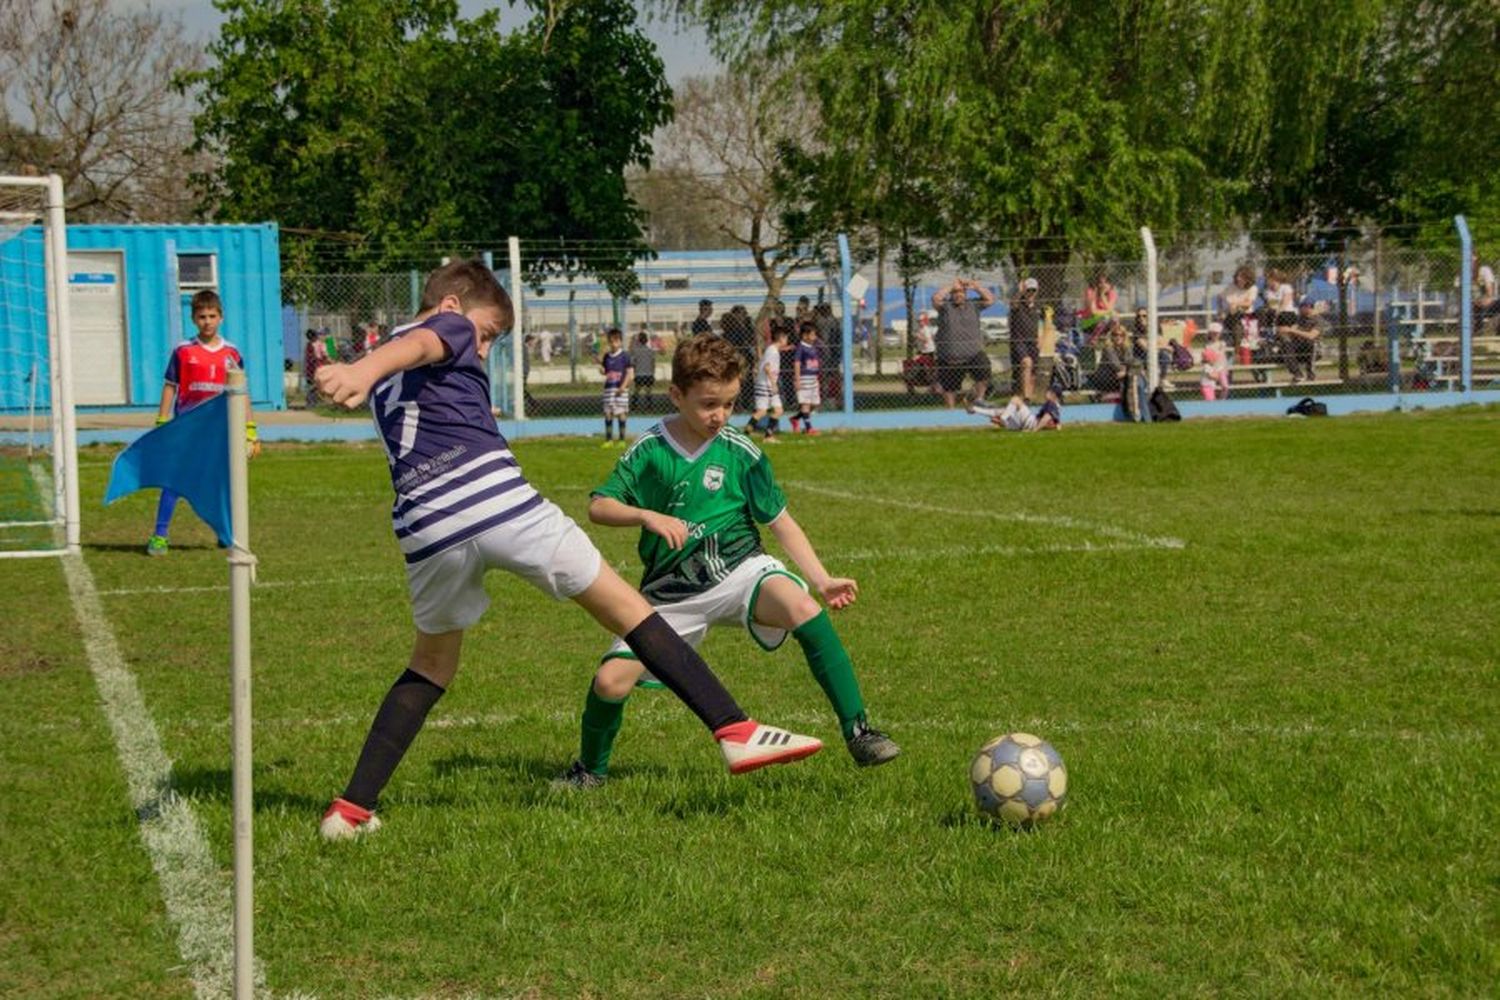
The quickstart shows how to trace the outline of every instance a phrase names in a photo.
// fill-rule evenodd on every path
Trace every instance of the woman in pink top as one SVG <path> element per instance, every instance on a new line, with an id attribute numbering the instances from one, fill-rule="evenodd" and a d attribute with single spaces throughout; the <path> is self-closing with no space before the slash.
<path id="1" fill-rule="evenodd" d="M 1080 326 L 1087 336 L 1087 342 L 1092 344 L 1113 325 L 1118 295 L 1116 290 L 1105 273 L 1101 271 L 1096 274 L 1085 289 L 1084 298 L 1084 308 Z"/>

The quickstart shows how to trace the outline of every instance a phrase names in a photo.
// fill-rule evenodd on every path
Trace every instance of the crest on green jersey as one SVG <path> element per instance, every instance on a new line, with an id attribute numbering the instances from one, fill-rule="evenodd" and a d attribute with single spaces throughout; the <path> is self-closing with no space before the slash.
<path id="1" fill-rule="evenodd" d="M 711 465 L 706 468 L 702 481 L 704 488 L 712 492 L 718 491 L 723 485 L 725 474 L 725 468 L 715 465 Z"/>

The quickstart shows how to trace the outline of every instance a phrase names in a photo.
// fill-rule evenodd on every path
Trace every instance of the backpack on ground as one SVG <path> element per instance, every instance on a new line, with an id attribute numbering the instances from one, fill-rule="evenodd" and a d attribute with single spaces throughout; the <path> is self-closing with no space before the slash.
<path id="1" fill-rule="evenodd" d="M 1287 410 L 1287 414 L 1308 417 L 1328 415 L 1327 405 L 1310 397 L 1304 397 Z"/>
<path id="2" fill-rule="evenodd" d="M 1163 386 L 1159 386 L 1151 393 L 1149 401 L 1149 414 L 1152 422 L 1176 422 L 1182 419 L 1181 413 Z"/>

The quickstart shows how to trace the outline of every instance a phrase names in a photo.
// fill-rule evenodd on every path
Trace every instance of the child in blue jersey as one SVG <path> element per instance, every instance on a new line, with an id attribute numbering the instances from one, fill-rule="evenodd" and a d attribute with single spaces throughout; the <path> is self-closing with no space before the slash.
<path id="1" fill-rule="evenodd" d="M 742 374 L 742 355 L 724 339 L 700 337 L 683 342 L 674 352 L 670 396 L 678 412 L 645 432 L 618 461 L 608 481 L 593 493 L 588 516 L 597 524 L 641 528 L 638 551 L 645 566 L 642 591 L 665 620 L 695 648 L 714 625 L 744 627 L 765 651 L 776 650 L 790 633 L 800 644 L 812 673 L 835 709 L 850 755 L 863 767 L 893 760 L 901 751 L 888 736 L 870 727 L 851 661 L 828 616 L 803 581 L 762 549 L 759 525 L 765 525 L 830 609 L 844 609 L 858 598 L 856 581 L 829 575 L 799 524 L 791 517 L 766 455 L 743 432 L 728 425 Z M 559 781 L 577 787 L 593 787 L 603 783 L 627 697 L 649 668 L 624 644 L 616 642 L 605 654 L 585 701 L 579 757 Z"/>
<path id="2" fill-rule="evenodd" d="M 629 411 L 630 393 L 634 372 L 634 366 L 631 356 L 623 347 L 623 332 L 617 328 L 611 328 L 606 335 L 607 350 L 600 360 L 604 381 L 602 401 L 605 431 L 604 447 L 611 447 L 611 419 L 618 422 L 618 447 L 624 447 L 627 415 Z"/>
<path id="3" fill-rule="evenodd" d="M 332 402 L 353 409 L 368 400 L 387 453 L 396 500 L 392 513 L 395 532 L 405 559 L 416 635 L 408 667 L 388 692 L 374 720 L 348 786 L 325 813 L 320 830 L 327 839 L 346 839 L 378 829 L 376 801 L 431 709 L 456 675 L 464 631 L 479 619 L 489 604 L 483 577 L 491 569 L 507 569 L 557 599 L 572 599 L 628 646 L 713 732 L 732 773 L 806 757 L 821 748 L 821 742 L 750 721 L 697 655 L 605 561 L 580 528 L 529 484 L 493 419 L 485 359 L 495 338 L 514 320 L 509 297 L 482 261 L 458 261 L 439 268 L 426 279 L 419 316 L 355 364 L 329 364 L 317 372 L 318 390 Z"/>
<path id="4" fill-rule="evenodd" d="M 800 341 L 797 345 L 794 357 L 794 369 L 797 382 L 797 395 L 799 407 L 799 416 L 793 418 L 794 429 L 800 419 L 802 432 L 809 435 L 818 435 L 812 424 L 813 415 L 821 404 L 821 382 L 822 352 L 818 341 L 816 325 L 810 321 L 804 321 L 800 328 Z"/>

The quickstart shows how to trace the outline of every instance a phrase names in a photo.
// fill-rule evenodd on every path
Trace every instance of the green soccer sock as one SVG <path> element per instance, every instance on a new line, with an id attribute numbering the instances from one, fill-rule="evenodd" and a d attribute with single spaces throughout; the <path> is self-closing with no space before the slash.
<path id="1" fill-rule="evenodd" d="M 615 739 L 622 724 L 625 700 L 613 701 L 600 697 L 590 683 L 581 722 L 580 760 L 589 772 L 599 775 L 606 775 Z"/>
<path id="2" fill-rule="evenodd" d="M 826 610 L 820 610 L 816 616 L 795 629 L 792 633 L 802 647 L 812 674 L 822 688 L 838 716 L 843 734 L 847 740 L 852 734 L 855 724 L 865 720 L 865 709 L 850 657 L 838 636 Z"/>

